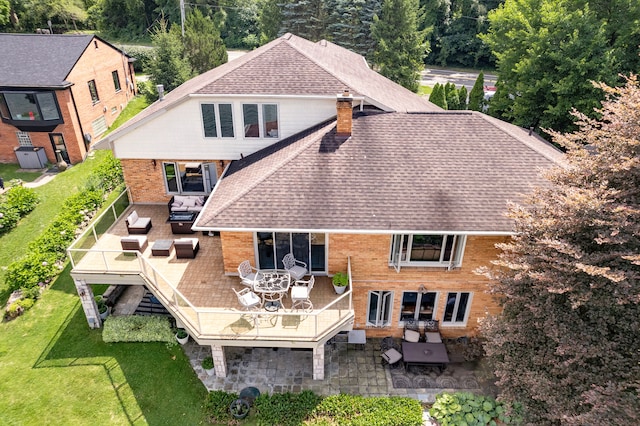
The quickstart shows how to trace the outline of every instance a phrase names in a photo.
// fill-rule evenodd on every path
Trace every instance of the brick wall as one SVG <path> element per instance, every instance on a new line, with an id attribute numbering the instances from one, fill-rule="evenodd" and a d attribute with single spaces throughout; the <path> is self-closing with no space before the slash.
<path id="1" fill-rule="evenodd" d="M 471 307 L 466 326 L 441 326 L 441 333 L 446 337 L 470 336 L 476 334 L 480 319 L 485 317 L 486 313 L 497 314 L 501 312 L 501 308 L 493 296 L 487 293 L 487 279 L 483 276 L 477 275 L 474 271 L 481 266 L 492 267 L 490 261 L 496 258 L 498 251 L 494 244 L 506 241 L 505 237 L 468 236 L 461 268 L 449 271 L 444 268 L 417 268 L 403 267 L 399 273 L 388 265 L 391 235 L 330 234 L 328 244 L 328 270 L 330 275 L 347 269 L 347 257 L 351 258 L 351 268 L 354 285 L 353 301 L 355 313 L 355 328 L 366 328 L 366 317 L 369 291 L 393 291 L 393 300 L 392 323 L 390 327 L 378 328 L 367 328 L 367 335 L 371 337 L 381 337 L 389 335 L 401 336 L 402 330 L 399 322 L 402 291 L 417 291 L 422 284 L 428 291 L 434 291 L 439 293 L 435 314 L 435 319 L 441 319 L 444 312 L 447 292 L 472 292 Z M 237 266 L 242 260 L 250 259 L 253 265 L 255 258 L 253 240 L 253 234 L 249 232 L 239 232 L 229 233 L 223 232 L 221 235 L 226 273 L 236 273 Z"/>
<path id="2" fill-rule="evenodd" d="M 134 95 L 135 83 L 130 76 L 130 67 L 119 52 L 96 38 L 98 49 L 92 42 L 76 64 L 67 79 L 75 84 L 69 88 L 55 92 L 64 123 L 57 126 L 54 130 L 45 132 L 28 131 L 33 146 L 44 148 L 49 162 L 56 163 L 57 159 L 48 133 L 59 133 L 63 136 L 71 164 L 83 161 L 86 155 L 83 133 L 90 133 L 95 142 L 98 136 L 94 134 L 91 123 L 103 115 L 109 127 Z M 16 133 L 18 128 L 0 121 L 0 162 L 9 163 L 17 163 L 14 151 L 19 145 Z M 89 80 L 95 80 L 100 100 L 97 104 L 93 105 L 87 84 Z M 112 75 L 113 70 L 118 70 L 121 90 L 116 93 Z M 133 90 L 127 82 L 127 76 L 133 84 Z M 116 107 L 114 114 L 111 110 Z"/>
<path id="3" fill-rule="evenodd" d="M 133 202 L 138 203 L 157 203 L 168 202 L 173 194 L 167 194 L 164 178 L 163 169 L 163 162 L 175 160 L 159 159 L 121 159 L 124 178 L 132 196 Z M 228 162 L 223 162 L 215 160 L 189 160 L 194 161 L 210 162 L 216 164 L 217 175 L 220 176 L 224 168 Z"/>

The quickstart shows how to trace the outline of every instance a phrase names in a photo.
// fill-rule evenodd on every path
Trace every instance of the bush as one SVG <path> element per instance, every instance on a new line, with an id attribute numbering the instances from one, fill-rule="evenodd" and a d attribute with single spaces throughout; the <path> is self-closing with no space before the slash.
<path id="1" fill-rule="evenodd" d="M 110 317 L 105 320 L 102 336 L 104 342 L 110 343 L 115 342 L 165 342 L 172 345 L 175 342 L 174 335 L 168 318 L 163 316 L 147 315 L 143 316 L 137 315 L 124 316 Z"/>
<path id="2" fill-rule="evenodd" d="M 98 190 L 102 192 L 110 192 L 124 182 L 122 168 L 120 161 L 111 155 L 108 155 L 94 171 L 90 177 L 87 187 L 94 190 Z"/>
<path id="3" fill-rule="evenodd" d="M 6 203 L 0 203 L 0 234 L 6 233 L 12 230 L 17 224 L 20 218 L 20 215 L 17 209 L 11 206 Z"/>
<path id="4" fill-rule="evenodd" d="M 39 198 L 33 189 L 25 187 L 18 185 L 20 186 L 11 186 L 4 195 L 7 204 L 15 208 L 21 217 L 25 216 L 33 210 L 39 201 Z"/>
<path id="5" fill-rule="evenodd" d="M 365 397 L 358 395 L 339 394 L 324 398 L 314 411 L 313 416 L 314 422 L 310 423 L 373 426 L 419 426 L 423 424 L 421 403 L 414 399 L 406 397 Z"/>
<path id="6" fill-rule="evenodd" d="M 457 426 L 463 424 L 470 426 L 482 426 L 489 425 L 496 426 L 496 419 L 506 424 L 521 424 L 521 418 L 516 410 L 508 410 L 503 403 L 497 402 L 494 398 L 466 392 L 458 392 L 453 394 L 445 393 L 441 393 L 436 396 L 436 400 L 428 413 L 434 418 L 443 426 Z M 514 411 L 512 414 L 508 411 Z"/>
<path id="7" fill-rule="evenodd" d="M 137 47 L 130 47 L 125 51 L 128 55 L 136 59 L 133 63 L 135 73 L 147 72 L 148 67 L 151 60 L 155 54 L 155 48 Z"/>
<path id="8" fill-rule="evenodd" d="M 35 300 L 31 298 L 22 298 L 12 303 L 8 308 L 5 315 L 8 319 L 12 319 L 17 317 L 23 314 L 27 310 L 31 308 L 34 304 Z"/>
<path id="9" fill-rule="evenodd" d="M 214 368 L 214 362 L 212 357 L 210 356 L 208 356 L 203 359 L 201 363 L 203 369 L 208 370 Z"/>
<path id="10" fill-rule="evenodd" d="M 8 285 L 11 292 L 20 289 L 29 289 L 34 288 L 41 283 L 47 283 L 61 271 L 57 263 L 57 259 L 56 254 L 47 252 L 32 251 L 26 256 L 17 261 L 13 262 L 8 266 L 5 281 Z"/>
<path id="11" fill-rule="evenodd" d="M 306 390 L 299 393 L 288 393 L 268 395 L 261 395 L 256 399 L 255 404 L 257 414 L 260 424 L 271 425 L 300 425 L 306 419 L 320 402 L 322 398 L 311 391 Z"/>
<path id="12" fill-rule="evenodd" d="M 235 421 L 229 413 L 229 405 L 238 398 L 238 394 L 234 393 L 228 393 L 224 391 L 218 390 L 216 391 L 210 391 L 207 396 L 204 406 L 211 423 L 218 424 L 226 424 L 235 423 Z"/>

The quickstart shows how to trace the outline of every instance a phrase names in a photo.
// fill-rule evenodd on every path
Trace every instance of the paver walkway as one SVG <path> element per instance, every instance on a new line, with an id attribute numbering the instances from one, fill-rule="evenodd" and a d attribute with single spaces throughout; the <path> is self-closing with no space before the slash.
<path id="1" fill-rule="evenodd" d="M 388 366 L 383 366 L 380 362 L 379 339 L 368 339 L 364 350 L 342 342 L 326 346 L 325 361 L 325 381 L 312 380 L 311 365 L 312 354 L 310 350 L 294 350 L 286 348 L 246 348 L 226 347 L 228 374 L 226 378 L 210 376 L 201 368 L 201 360 L 211 354 L 209 346 L 200 346 L 191 340 L 183 348 L 190 359 L 191 365 L 208 390 L 221 390 L 237 392 L 248 386 L 257 387 L 261 393 L 299 392 L 303 390 L 311 390 L 320 395 L 327 395 L 340 393 L 359 394 L 365 396 L 385 396 L 392 395 L 412 397 L 425 402 L 434 402 L 436 393 L 461 390 L 483 393 L 487 389 L 481 389 L 482 383 L 468 362 L 451 363 L 443 373 L 438 374 L 429 369 L 424 371 L 416 370 L 412 367 L 406 375 L 417 383 L 429 383 L 438 387 L 426 388 L 394 388 L 393 377 Z M 404 367 L 400 366 L 401 371 L 394 370 L 394 375 L 402 374 Z M 425 375 L 431 375 L 431 380 L 424 380 Z"/>

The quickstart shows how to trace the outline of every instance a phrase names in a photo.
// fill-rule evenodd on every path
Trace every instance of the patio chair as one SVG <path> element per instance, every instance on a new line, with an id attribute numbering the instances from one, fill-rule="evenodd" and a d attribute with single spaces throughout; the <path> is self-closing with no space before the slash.
<path id="1" fill-rule="evenodd" d="M 120 241 L 123 250 L 127 250 L 143 252 L 147 248 L 148 244 L 148 240 L 146 236 L 142 235 L 134 235 L 132 236 L 122 237 Z"/>
<path id="2" fill-rule="evenodd" d="M 313 305 L 310 299 L 310 293 L 314 285 L 315 277 L 312 275 L 308 281 L 304 281 L 300 280 L 296 281 L 295 284 L 291 289 L 292 309 L 301 309 L 305 311 L 305 312 L 309 312 L 313 310 Z"/>
<path id="3" fill-rule="evenodd" d="M 435 320 L 429 320 L 425 322 L 424 329 L 424 333 L 426 342 L 431 343 L 442 343 L 442 339 L 441 335 L 439 331 L 439 321 Z"/>
<path id="4" fill-rule="evenodd" d="M 147 217 L 139 217 L 136 211 L 134 209 L 125 220 L 127 228 L 129 234 L 147 234 L 152 226 L 151 218 Z"/>
<path id="5" fill-rule="evenodd" d="M 403 339 L 408 342 L 415 343 L 421 341 L 421 334 L 417 322 L 414 320 L 404 320 L 404 328 Z"/>
<path id="6" fill-rule="evenodd" d="M 292 280 L 297 281 L 302 279 L 307 273 L 307 267 L 306 263 L 299 261 L 295 259 L 292 253 L 288 253 L 290 254 L 285 255 L 282 261 L 284 268 L 290 273 Z"/>
<path id="7" fill-rule="evenodd" d="M 241 279 L 241 283 L 246 286 L 253 288 L 254 282 L 262 279 L 262 274 L 255 268 L 251 266 L 249 260 L 244 260 L 246 261 L 241 262 L 237 269 L 238 269 L 239 275 Z"/>
<path id="8" fill-rule="evenodd" d="M 194 259 L 199 250 L 199 242 L 197 238 L 182 238 L 174 240 L 174 247 L 176 254 L 176 258 L 187 258 Z"/>
<path id="9" fill-rule="evenodd" d="M 383 365 L 386 363 L 392 367 L 396 366 L 403 359 L 399 346 L 395 344 L 394 339 L 390 336 L 389 336 L 382 339 L 381 344 L 381 356 Z"/>
<path id="10" fill-rule="evenodd" d="M 239 303 L 243 306 L 245 310 L 255 309 L 259 308 L 262 303 L 261 298 L 256 295 L 251 289 L 247 288 L 241 289 L 243 290 L 238 291 L 234 288 L 232 288 L 237 297 Z"/>

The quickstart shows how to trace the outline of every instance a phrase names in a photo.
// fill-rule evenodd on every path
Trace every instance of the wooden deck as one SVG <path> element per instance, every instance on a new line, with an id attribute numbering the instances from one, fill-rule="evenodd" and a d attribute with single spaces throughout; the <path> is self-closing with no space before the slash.
<path id="1" fill-rule="evenodd" d="M 70 253 L 74 260 L 73 277 L 83 279 L 88 283 L 146 284 L 177 318 L 182 321 L 199 340 L 281 340 L 318 341 L 353 317 L 353 311 L 349 309 L 350 294 L 333 304 L 339 296 L 335 294 L 329 277 L 318 276 L 311 294 L 314 311 L 307 313 L 291 310 L 291 299 L 286 296 L 283 300 L 284 308 L 272 313 L 265 311 L 247 313 L 243 311 L 232 288 L 239 290 L 244 287 L 237 276 L 225 275 L 220 238 L 201 233 L 172 235 L 170 224 L 166 222 L 168 213 L 166 205 L 135 205 L 128 208 L 113 225 L 96 241 L 90 239 L 82 245 L 87 251 Z M 124 219 L 133 208 L 142 217 L 151 217 L 153 226 L 147 235 L 148 245 L 139 258 L 136 253 L 126 253 L 121 250 L 120 238 L 128 235 Z M 177 259 L 173 248 L 168 257 L 152 256 L 151 249 L 155 241 L 182 238 L 198 238 L 200 249 L 195 259 Z"/>

